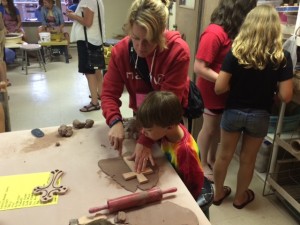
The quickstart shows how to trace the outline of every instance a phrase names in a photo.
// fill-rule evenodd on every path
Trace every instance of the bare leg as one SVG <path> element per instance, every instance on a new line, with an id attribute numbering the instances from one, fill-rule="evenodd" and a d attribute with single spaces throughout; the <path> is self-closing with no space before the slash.
<path id="1" fill-rule="evenodd" d="M 100 95 L 102 91 L 103 75 L 101 70 L 96 70 L 97 86 L 97 99 L 99 95 L 100 97 Z"/>
<path id="2" fill-rule="evenodd" d="M 207 161 L 211 168 L 215 167 L 214 166 L 214 165 L 216 158 L 216 153 L 218 149 L 220 140 L 218 137 L 220 137 L 220 132 L 219 132 L 212 141 L 210 149 L 209 149 Z M 220 131 L 220 130 L 221 129 L 217 130 Z"/>
<path id="3" fill-rule="evenodd" d="M 0 81 L 2 81 L 7 82 L 7 78 L 6 67 L 6 63 L 2 60 L 0 60 Z"/>
<path id="4" fill-rule="evenodd" d="M 251 182 L 255 165 L 256 157 L 260 147 L 263 141 L 263 138 L 258 138 L 250 136 L 244 133 L 243 137 L 242 146 L 240 156 L 240 164 L 238 173 L 237 178 L 237 186 L 235 198 L 233 203 L 237 205 L 240 205 L 246 201 L 247 201 L 248 197 L 248 196 L 246 192 Z"/>
<path id="5" fill-rule="evenodd" d="M 220 125 L 221 115 L 222 114 L 213 116 L 211 115 L 203 114 L 203 124 L 201 130 L 198 135 L 197 142 L 200 149 L 201 157 L 201 163 L 203 167 L 204 173 L 204 174 L 209 180 L 213 181 L 212 170 L 209 168 L 208 163 L 208 157 L 212 158 L 215 156 L 216 152 L 216 147 L 215 142 L 219 142 L 220 136 Z"/>
<path id="6" fill-rule="evenodd" d="M 98 75 L 94 74 L 86 74 L 86 76 L 88 83 L 89 88 L 91 95 L 91 100 L 92 104 L 97 105 L 98 105 L 98 91 L 97 93 L 98 87 L 98 81 L 96 76 Z"/>
<path id="7" fill-rule="evenodd" d="M 214 176 L 215 190 L 214 200 L 216 201 L 219 200 L 224 197 L 224 188 L 223 190 L 224 183 L 227 173 L 228 167 L 232 159 L 241 133 L 239 132 L 228 132 L 222 129 L 221 130 L 221 140 L 220 147 L 217 153 L 216 161 L 214 165 L 213 172 Z"/>

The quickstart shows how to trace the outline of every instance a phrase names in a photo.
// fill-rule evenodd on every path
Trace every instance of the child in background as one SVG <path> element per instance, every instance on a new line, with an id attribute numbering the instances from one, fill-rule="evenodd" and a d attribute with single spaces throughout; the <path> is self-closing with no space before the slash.
<path id="1" fill-rule="evenodd" d="M 204 180 L 204 176 L 199 156 L 199 150 L 197 144 L 191 135 L 184 126 L 180 123 L 182 119 L 183 113 L 182 107 L 177 96 L 171 92 L 163 91 L 156 91 L 149 93 L 137 111 L 137 120 L 140 126 L 144 135 L 154 141 L 160 141 L 161 148 L 169 161 L 175 169 L 188 189 L 196 200 L 200 195 L 202 190 Z M 148 159 L 144 157 L 144 163 L 147 163 Z"/>
<path id="2" fill-rule="evenodd" d="M 245 17 L 250 10 L 256 6 L 257 0 L 220 0 L 218 5 L 213 12 L 211 16 L 210 24 L 201 35 L 194 65 L 194 71 L 197 75 L 197 85 L 201 93 L 205 107 L 203 117 L 203 124 L 201 130 L 198 135 L 197 141 L 201 152 L 201 160 L 205 176 L 213 183 L 213 174 L 212 169 L 215 162 L 215 158 L 220 138 L 220 122 L 227 95 L 225 94 L 217 96 L 214 91 L 215 82 L 217 78 L 223 61 L 227 53 L 231 47 L 232 41 L 236 36 Z"/>
<path id="3" fill-rule="evenodd" d="M 282 49 L 282 32 L 278 13 L 275 8 L 269 5 L 260 5 L 253 9 L 247 16 L 239 32 L 232 45 L 232 50 L 227 54 L 216 82 L 215 87 L 216 94 L 228 92 L 228 97 L 221 122 L 221 142 L 220 146 L 213 169 L 214 175 L 215 188 L 214 205 L 220 205 L 225 198 L 229 195 L 231 191 L 230 187 L 224 185 L 228 167 L 233 157 L 239 139 L 242 132 L 243 134 L 241 151 L 239 159 L 239 170 L 237 176 L 237 184 L 235 196 L 233 200 L 233 206 L 238 209 L 241 209 L 254 200 L 255 196 L 253 191 L 249 188 L 252 178 L 257 154 L 262 142 L 268 131 L 269 119 L 275 91 L 278 89 L 278 96 L 283 102 L 288 102 L 292 99 L 293 91 L 293 85 L 292 81 L 293 73 L 293 68 L 290 54 Z"/>
<path id="4" fill-rule="evenodd" d="M 5 35 L 7 31 L 6 30 L 3 19 L 3 12 L 4 11 L 0 10 L 0 82 L 5 82 L 7 86 L 10 86 L 12 84 L 8 81 L 7 77 L 7 73 L 6 64 L 4 60 L 5 42 Z"/>

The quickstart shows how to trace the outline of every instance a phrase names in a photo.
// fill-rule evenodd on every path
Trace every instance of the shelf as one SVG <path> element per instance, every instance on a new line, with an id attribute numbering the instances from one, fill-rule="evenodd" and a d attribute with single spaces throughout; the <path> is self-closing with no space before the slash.
<path id="1" fill-rule="evenodd" d="M 292 146 L 287 141 L 283 139 L 278 136 L 276 138 L 276 143 L 287 151 L 291 154 L 296 158 L 299 160 L 300 160 L 300 151 L 298 151 L 292 148 Z"/>
<path id="2" fill-rule="evenodd" d="M 299 212 L 300 212 L 300 205 L 298 201 L 295 199 L 298 198 L 299 200 L 300 186 L 296 187 L 291 187 L 291 185 L 281 185 L 274 179 L 270 176 L 267 178 L 268 182 L 274 189 L 277 192 L 286 200 L 287 200 L 292 207 Z"/>

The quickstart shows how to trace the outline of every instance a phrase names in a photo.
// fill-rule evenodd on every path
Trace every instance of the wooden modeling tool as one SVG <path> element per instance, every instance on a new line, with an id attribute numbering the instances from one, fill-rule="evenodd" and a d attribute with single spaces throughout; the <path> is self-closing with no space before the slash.
<path id="1" fill-rule="evenodd" d="M 53 197 L 53 195 L 61 195 L 66 193 L 68 189 L 66 187 L 62 186 L 57 186 L 59 178 L 63 175 L 63 171 L 56 169 L 58 170 L 51 171 L 50 175 L 51 175 L 49 182 L 46 186 L 38 186 L 33 189 L 33 194 L 38 195 L 42 195 L 40 196 L 40 200 L 42 203 L 46 203 L 52 201 Z"/>
<path id="2" fill-rule="evenodd" d="M 128 209 L 134 207 L 140 206 L 145 204 L 154 202 L 162 200 L 163 194 L 176 192 L 177 188 L 175 187 L 162 191 L 158 186 L 147 191 L 143 191 L 141 192 L 128 195 L 113 199 L 109 200 L 107 200 L 107 205 L 102 206 L 100 207 L 96 207 L 89 209 L 89 213 L 94 213 L 103 210 L 107 208 L 110 213 Z"/>
<path id="3" fill-rule="evenodd" d="M 124 157 L 123 158 L 123 159 L 127 166 L 130 168 L 131 172 L 123 173 L 122 175 L 123 177 L 126 181 L 132 179 L 136 177 L 139 183 L 139 184 L 143 184 L 148 182 L 148 180 L 146 176 L 145 175 L 153 173 L 153 171 L 152 169 L 148 167 L 143 171 L 140 173 L 135 172 L 135 162 L 133 161 L 128 160 L 128 158 Z"/>

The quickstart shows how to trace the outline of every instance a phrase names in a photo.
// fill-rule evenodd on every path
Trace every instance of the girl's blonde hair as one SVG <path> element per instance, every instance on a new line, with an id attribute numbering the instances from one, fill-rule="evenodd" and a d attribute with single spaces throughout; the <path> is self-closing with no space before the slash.
<path id="1" fill-rule="evenodd" d="M 131 32 L 133 24 L 135 23 L 145 29 L 147 33 L 147 40 L 150 42 L 157 43 L 161 50 L 166 49 L 166 41 L 164 36 L 164 32 L 166 28 L 167 23 L 169 14 L 168 8 L 169 4 L 169 0 L 135 0 L 132 4 L 129 12 L 126 27 L 127 34 Z"/>
<path id="2" fill-rule="evenodd" d="M 271 63 L 274 69 L 278 69 L 280 65 L 285 59 L 282 44 L 282 40 L 281 27 L 279 18 L 278 13 L 273 6 L 267 5 L 260 5 L 250 11 L 241 27 L 238 35 L 235 39 L 232 45 L 232 50 L 233 54 L 238 60 L 239 64 L 243 65 L 246 68 L 252 68 L 262 70 L 266 67 L 268 63 Z"/>

